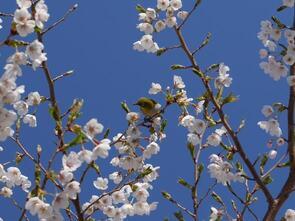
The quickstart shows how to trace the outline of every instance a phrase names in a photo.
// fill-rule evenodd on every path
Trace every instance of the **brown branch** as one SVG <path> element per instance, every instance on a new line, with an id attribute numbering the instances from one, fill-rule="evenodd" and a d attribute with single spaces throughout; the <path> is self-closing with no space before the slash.
<path id="1" fill-rule="evenodd" d="M 295 86 L 291 86 L 289 92 L 288 116 L 288 150 L 290 166 L 289 174 L 288 178 L 277 197 L 273 204 L 270 204 L 266 213 L 263 220 L 265 221 L 269 221 L 274 220 L 281 207 L 282 207 L 285 202 L 290 196 L 295 187 L 295 115 Z M 295 64 L 293 64 L 290 69 L 290 76 L 295 76 Z M 293 30 L 295 27 L 295 9 L 294 7 L 293 24 Z"/>
<path id="2" fill-rule="evenodd" d="M 216 100 L 214 96 L 213 92 L 208 81 L 205 77 L 201 77 L 201 80 L 207 92 L 212 103 L 215 107 L 223 125 L 226 129 L 228 133 L 233 141 L 236 147 L 239 154 L 245 163 L 247 167 L 264 194 L 267 199 L 267 200 L 271 205 L 273 202 L 273 198 L 270 192 L 261 179 L 251 162 L 248 158 L 238 138 L 236 133 L 233 130 L 229 124 L 223 111 L 222 108 Z M 192 65 L 196 70 L 201 72 L 200 68 L 197 64 L 194 57 L 189 49 L 187 45 L 180 29 L 175 28 L 175 31 L 182 46 L 183 50 L 187 56 L 190 61 Z"/>

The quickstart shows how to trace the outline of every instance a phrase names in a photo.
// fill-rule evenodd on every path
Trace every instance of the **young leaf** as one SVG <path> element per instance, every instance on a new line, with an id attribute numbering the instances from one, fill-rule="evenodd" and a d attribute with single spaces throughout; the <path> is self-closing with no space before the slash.
<path id="1" fill-rule="evenodd" d="M 192 186 L 183 179 L 181 177 L 178 181 L 179 184 L 191 190 L 192 188 Z"/>

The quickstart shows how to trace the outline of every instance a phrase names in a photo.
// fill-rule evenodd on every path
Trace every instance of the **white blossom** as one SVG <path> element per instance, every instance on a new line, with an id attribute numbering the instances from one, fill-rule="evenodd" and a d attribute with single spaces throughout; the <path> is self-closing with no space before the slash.
<path id="1" fill-rule="evenodd" d="M 71 172 L 75 171 L 81 166 L 82 162 L 80 159 L 79 155 L 76 152 L 72 151 L 67 155 L 63 155 L 62 161 L 63 169 Z"/>
<path id="2" fill-rule="evenodd" d="M 187 18 L 188 14 L 188 12 L 186 11 L 180 11 L 177 13 L 177 17 L 182 20 L 185 20 Z"/>
<path id="3" fill-rule="evenodd" d="M 146 148 L 143 153 L 143 158 L 146 159 L 150 159 L 152 155 L 153 155 L 157 154 L 160 150 L 160 148 L 158 144 L 154 142 L 153 142 L 149 144 Z"/>
<path id="4" fill-rule="evenodd" d="M 94 182 L 93 180 L 93 184 L 95 187 L 96 188 L 99 190 L 106 190 L 108 187 L 108 179 L 106 178 L 98 177 Z"/>
<path id="5" fill-rule="evenodd" d="M 266 117 L 270 117 L 274 112 L 274 111 L 272 107 L 273 106 L 268 105 L 264 105 L 261 111 L 264 116 Z"/>
<path id="6" fill-rule="evenodd" d="M 155 30 L 158 32 L 160 32 L 166 28 L 166 25 L 164 21 L 160 20 L 156 22 L 155 25 Z"/>
<path id="7" fill-rule="evenodd" d="M 154 31 L 154 30 L 153 26 L 149 23 L 145 22 L 147 23 L 141 23 L 137 25 L 137 27 L 140 31 L 146 33 L 144 34 L 149 35 L 153 33 Z"/>
<path id="8" fill-rule="evenodd" d="M 54 199 L 52 203 L 54 209 L 57 210 L 62 209 L 66 209 L 69 205 L 69 201 L 67 196 L 65 192 L 60 192 L 62 193 L 57 194 Z"/>
<path id="9" fill-rule="evenodd" d="M 170 3 L 170 4 L 174 10 L 180 10 L 178 9 L 182 8 L 182 0 L 171 0 Z"/>
<path id="10" fill-rule="evenodd" d="M 30 8 L 31 6 L 31 0 L 16 0 L 17 3 L 20 8 Z"/>
<path id="11" fill-rule="evenodd" d="M 44 25 L 44 23 L 48 21 L 49 17 L 48 8 L 44 1 L 45 0 L 39 0 L 35 7 L 35 18 L 36 26 L 40 28 L 41 29 L 43 29 Z"/>
<path id="12" fill-rule="evenodd" d="M 17 102 L 13 105 L 13 106 L 16 111 L 17 111 L 18 115 L 23 116 L 27 114 L 28 112 L 28 107 L 29 107 L 27 103 L 23 101 L 19 101 Z"/>
<path id="13" fill-rule="evenodd" d="M 167 9 L 169 6 L 169 0 L 157 0 L 157 8 L 163 11 L 167 10 Z"/>
<path id="14" fill-rule="evenodd" d="M 74 177 L 73 173 L 67 170 L 61 170 L 58 176 L 58 178 L 63 185 L 65 185 L 70 182 L 73 178 Z"/>
<path id="15" fill-rule="evenodd" d="M 148 93 L 154 95 L 160 93 L 162 90 L 162 88 L 160 84 L 158 83 L 152 83 L 151 86 L 151 88 L 150 88 Z"/>
<path id="16" fill-rule="evenodd" d="M 139 120 L 140 116 L 139 113 L 134 112 L 130 112 L 126 114 L 126 120 L 130 122 L 131 123 L 133 123 Z"/>
<path id="17" fill-rule="evenodd" d="M 209 169 L 209 171 L 211 178 L 215 178 L 216 179 L 218 183 L 222 183 L 224 185 L 231 182 L 232 181 L 236 181 L 243 182 L 244 180 L 240 173 L 233 174 L 235 173 L 231 172 L 232 166 L 231 164 L 225 161 L 223 161 L 223 159 L 215 154 L 212 154 L 210 157 L 210 163 L 207 168 Z"/>
<path id="18" fill-rule="evenodd" d="M 283 5 L 289 7 L 294 7 L 295 0 L 283 0 Z"/>
<path id="19" fill-rule="evenodd" d="M 262 121 L 258 122 L 258 126 L 262 129 L 264 130 L 272 136 L 280 137 L 282 135 L 282 131 L 281 129 L 278 121 L 272 118 L 267 121 Z"/>
<path id="20" fill-rule="evenodd" d="M 277 151 L 276 150 L 272 150 L 268 153 L 268 157 L 271 159 L 275 159 L 277 155 Z"/>
<path id="21" fill-rule="evenodd" d="M 150 49 L 154 44 L 152 35 L 147 34 L 147 35 L 142 36 L 142 37 L 140 41 L 142 47 L 147 50 L 148 49 Z"/>
<path id="22" fill-rule="evenodd" d="M 165 20 L 165 24 L 168 26 L 166 27 L 172 28 L 177 25 L 177 20 L 175 16 L 171 16 L 173 17 L 167 17 Z"/>
<path id="23" fill-rule="evenodd" d="M 27 9 L 26 8 L 16 9 L 14 16 L 14 21 L 16 24 L 16 29 L 18 33 L 21 37 L 25 37 L 29 34 L 34 32 L 35 22 L 34 20 L 31 20 L 31 15 Z"/>
<path id="24" fill-rule="evenodd" d="M 286 213 L 285 211 L 285 216 L 283 217 L 287 220 L 285 221 L 295 221 L 295 210 L 289 209 L 287 209 Z"/>
<path id="25" fill-rule="evenodd" d="M 98 134 L 102 133 L 103 129 L 104 128 L 102 124 L 98 123 L 97 119 L 96 119 L 92 118 L 94 119 L 89 120 L 84 127 L 84 129 L 88 136 L 91 136 L 89 137 L 93 138 Z"/>
<path id="26" fill-rule="evenodd" d="M 81 192 L 80 183 L 76 181 L 73 181 L 69 183 L 65 186 L 64 192 L 68 195 L 68 197 L 71 199 L 75 200 L 77 198 L 77 194 Z"/>
<path id="27" fill-rule="evenodd" d="M 78 153 L 79 159 L 81 162 L 87 162 L 85 163 L 90 164 L 92 161 L 92 155 L 93 155 L 92 151 L 84 149 L 85 150 L 82 150 Z"/>
<path id="28" fill-rule="evenodd" d="M 102 158 L 107 158 L 109 154 L 109 150 L 111 149 L 110 145 L 111 141 L 108 139 L 103 139 L 93 150 L 92 159 L 95 160 L 99 157 Z"/>
<path id="29" fill-rule="evenodd" d="M 6 187 L 2 187 L 1 191 L 0 192 L 1 195 L 6 198 L 10 198 L 13 194 L 13 192 L 10 188 Z"/>
<path id="30" fill-rule="evenodd" d="M 219 75 L 215 80 L 215 88 L 227 87 L 231 87 L 230 86 L 232 82 L 232 78 L 228 76 L 230 75 L 228 73 L 230 69 L 228 66 L 224 65 L 224 63 L 221 63 L 219 66 Z"/>
<path id="31" fill-rule="evenodd" d="M 111 180 L 116 184 L 122 183 L 121 182 L 123 179 L 123 177 L 121 173 L 117 172 L 112 172 L 114 173 L 109 174 L 109 179 Z"/>
<path id="32" fill-rule="evenodd" d="M 173 79 L 174 83 L 174 87 L 177 89 L 184 89 L 185 87 L 185 85 L 181 77 L 176 75 L 174 75 Z"/>
<path id="33" fill-rule="evenodd" d="M 32 92 L 28 94 L 28 98 L 27 101 L 28 105 L 32 106 L 35 105 L 39 105 L 41 102 L 41 98 L 40 94 L 36 91 L 37 92 Z"/>

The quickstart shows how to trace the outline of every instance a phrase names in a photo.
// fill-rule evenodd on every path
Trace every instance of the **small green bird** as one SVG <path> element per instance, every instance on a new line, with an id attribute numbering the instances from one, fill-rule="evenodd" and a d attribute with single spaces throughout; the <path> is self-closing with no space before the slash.
<path id="1" fill-rule="evenodd" d="M 161 105 L 154 100 L 146 97 L 140 97 L 137 102 L 133 104 L 139 106 L 142 113 L 146 116 L 151 117 L 160 112 Z"/>

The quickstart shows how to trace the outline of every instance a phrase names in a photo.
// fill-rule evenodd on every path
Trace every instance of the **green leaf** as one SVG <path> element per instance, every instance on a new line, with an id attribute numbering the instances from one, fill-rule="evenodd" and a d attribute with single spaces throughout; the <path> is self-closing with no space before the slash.
<path id="1" fill-rule="evenodd" d="M 240 162 L 236 162 L 236 167 L 238 171 L 238 172 L 242 172 L 243 171 L 243 167 L 241 163 Z"/>
<path id="2" fill-rule="evenodd" d="M 273 180 L 269 174 L 267 177 L 263 179 L 263 184 L 267 185 L 271 183 L 272 183 Z"/>
<path id="3" fill-rule="evenodd" d="M 212 191 L 211 195 L 214 200 L 218 203 L 223 204 L 223 202 L 221 198 L 217 193 L 213 192 Z"/>
<path id="4" fill-rule="evenodd" d="M 95 163 L 94 162 L 90 165 L 91 167 L 92 168 L 93 168 L 97 174 L 100 174 L 100 170 L 99 166 Z"/>
<path id="5" fill-rule="evenodd" d="M 275 103 L 272 105 L 278 112 L 282 112 L 288 109 L 288 107 L 283 104 L 278 102 L 279 103 Z"/>
<path id="6" fill-rule="evenodd" d="M 137 12 L 141 13 L 145 13 L 146 11 L 146 10 L 143 6 L 142 7 L 139 3 L 136 7 Z"/>
<path id="7" fill-rule="evenodd" d="M 277 7 L 277 12 L 280 12 L 286 9 L 287 8 L 289 7 L 283 5 L 281 6 L 278 8 Z"/>
<path id="8" fill-rule="evenodd" d="M 179 64 L 175 64 L 171 66 L 171 69 L 174 70 L 184 69 L 186 67 L 184 66 Z"/>
<path id="9" fill-rule="evenodd" d="M 187 147 L 188 149 L 193 160 L 194 160 L 194 156 L 195 146 L 193 144 L 189 143 L 188 142 Z"/>
<path id="10" fill-rule="evenodd" d="M 237 206 L 234 200 L 231 200 L 232 207 L 233 207 L 236 212 L 237 210 Z"/>
<path id="11" fill-rule="evenodd" d="M 209 66 L 206 70 L 206 72 L 217 71 L 219 68 L 219 64 L 213 64 Z"/>
<path id="12" fill-rule="evenodd" d="M 159 56 L 160 56 L 166 52 L 168 50 L 165 48 L 161 48 L 157 50 L 156 55 Z"/>
<path id="13" fill-rule="evenodd" d="M 105 133 L 103 137 L 105 139 L 109 136 L 110 132 L 110 128 L 108 128 Z"/>
<path id="14" fill-rule="evenodd" d="M 226 145 L 222 142 L 220 144 L 222 148 L 228 151 L 231 151 L 232 149 L 232 148 Z"/>
<path id="15" fill-rule="evenodd" d="M 264 168 L 267 162 L 268 162 L 268 158 L 269 159 L 267 154 L 264 154 L 261 160 L 260 165 L 260 174 L 263 174 L 264 172 Z"/>
<path id="16" fill-rule="evenodd" d="M 74 146 L 79 145 L 85 142 L 86 138 L 86 136 L 81 132 L 71 141 L 69 142 L 71 143 L 65 144 L 65 145 L 63 149 L 65 151 L 69 148 Z"/>
<path id="17" fill-rule="evenodd" d="M 271 17 L 274 22 L 275 22 L 279 29 L 282 29 L 287 28 L 286 25 L 281 22 L 277 17 L 273 16 Z"/>
<path id="18" fill-rule="evenodd" d="M 163 120 L 161 124 L 160 131 L 160 132 L 164 132 L 165 129 L 168 123 L 168 121 L 167 120 Z"/>
<path id="19" fill-rule="evenodd" d="M 199 166 L 198 164 L 198 170 L 197 168 L 199 175 L 200 176 L 204 169 L 204 164 L 200 164 Z"/>
<path id="20" fill-rule="evenodd" d="M 204 75 L 201 70 L 194 68 L 192 69 L 195 74 L 196 74 L 201 78 L 205 77 L 204 76 Z"/>
<path id="21" fill-rule="evenodd" d="M 181 178 L 179 180 L 178 178 L 178 183 L 183 186 L 191 190 L 192 188 L 192 187 L 188 182 Z"/>
<path id="22" fill-rule="evenodd" d="M 55 107 L 50 107 L 49 109 L 49 113 L 52 118 L 56 121 L 58 121 L 58 117 L 57 110 Z"/>
<path id="23" fill-rule="evenodd" d="M 145 169 L 142 173 L 138 175 L 136 179 L 141 179 L 153 172 L 153 170 L 149 167 Z"/>
<path id="24" fill-rule="evenodd" d="M 290 161 L 284 163 L 282 163 L 278 165 L 278 168 L 290 167 Z"/>
<path id="25" fill-rule="evenodd" d="M 26 46 L 30 44 L 29 43 L 24 41 L 17 40 L 13 40 L 9 39 L 10 40 L 6 40 L 5 43 L 6 45 L 17 48 L 20 47 Z"/>
<path id="26" fill-rule="evenodd" d="M 230 93 L 227 97 L 223 99 L 221 106 L 222 104 L 222 106 L 226 104 L 236 102 L 238 100 L 238 96 L 237 98 L 233 93 Z"/>
<path id="27" fill-rule="evenodd" d="M 162 191 L 164 192 L 161 192 L 162 195 L 165 199 L 170 200 L 172 199 L 171 193 L 170 195 L 168 192 Z"/>
<path id="28" fill-rule="evenodd" d="M 174 215 L 177 219 L 179 221 L 185 221 L 183 215 L 181 211 L 177 211 L 179 212 L 175 212 Z"/>
<path id="29" fill-rule="evenodd" d="M 130 111 L 130 110 L 126 102 L 124 101 L 125 102 L 121 102 L 121 106 L 123 110 L 127 113 L 131 112 Z"/>
<path id="30" fill-rule="evenodd" d="M 232 159 L 233 161 L 234 153 L 231 151 L 227 153 L 226 158 L 231 161 Z"/>

